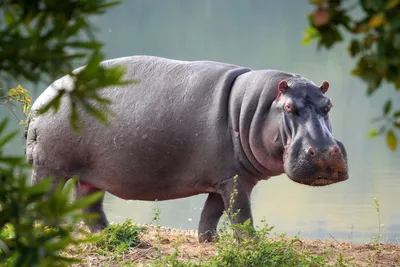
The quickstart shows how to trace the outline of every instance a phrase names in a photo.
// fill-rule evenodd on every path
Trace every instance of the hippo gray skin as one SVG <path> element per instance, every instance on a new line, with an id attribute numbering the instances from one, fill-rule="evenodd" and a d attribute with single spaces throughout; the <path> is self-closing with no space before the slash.
<path id="1" fill-rule="evenodd" d="M 54 185 L 65 182 L 75 174 L 79 177 L 75 192 L 77 198 L 99 191 L 108 192 L 125 200 L 159 201 L 183 198 L 204 193 L 209 194 L 202 211 L 198 229 L 200 242 L 211 241 L 216 235 L 217 224 L 228 204 L 235 185 L 238 191 L 232 211 L 240 211 L 231 223 L 242 223 L 248 220 L 253 224 L 250 200 L 252 190 L 258 182 L 284 173 L 295 182 L 312 186 L 323 186 L 347 180 L 348 172 L 346 151 L 342 143 L 334 139 L 328 114 L 332 105 L 330 99 L 324 96 L 330 85 L 325 81 L 318 86 L 311 81 L 298 75 L 276 70 L 254 70 L 234 65 L 209 61 L 181 61 L 149 56 L 132 56 L 103 61 L 102 66 L 124 66 L 126 70 L 124 78 L 138 80 L 138 83 L 101 89 L 101 95 L 112 100 L 111 109 L 113 113 L 108 127 L 80 109 L 83 126 L 80 134 L 74 134 L 69 125 L 70 102 L 64 98 L 57 113 L 48 113 L 39 116 L 35 111 L 50 101 L 58 88 L 71 88 L 73 84 L 70 76 L 65 76 L 51 84 L 38 98 L 33 105 L 26 132 L 26 156 L 29 163 L 33 165 L 32 182 L 36 183 L 45 177 L 52 176 Z M 108 224 L 102 205 L 103 198 L 84 211 L 99 213 L 98 219 L 86 223 L 93 232 L 102 231 Z M 239 179 L 234 183 L 236 174 Z"/>

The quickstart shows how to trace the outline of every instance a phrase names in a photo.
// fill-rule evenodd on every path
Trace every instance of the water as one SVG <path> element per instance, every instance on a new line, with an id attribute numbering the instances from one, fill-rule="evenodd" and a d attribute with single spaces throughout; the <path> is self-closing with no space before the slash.
<path id="1" fill-rule="evenodd" d="M 364 83 L 348 75 L 354 63 L 345 52 L 343 44 L 328 52 L 322 51 L 317 53 L 314 45 L 305 48 L 300 44 L 303 30 L 306 26 L 306 16 L 312 9 L 305 1 L 265 1 L 257 0 L 241 1 L 223 0 L 219 1 L 207 0 L 198 1 L 176 0 L 165 1 L 161 0 L 130 0 L 102 16 L 94 18 L 93 22 L 98 29 L 97 35 L 105 44 L 106 58 L 143 54 L 187 60 L 203 59 L 228 62 L 258 69 L 265 68 L 279 69 L 298 73 L 319 83 L 327 79 L 331 85 L 328 94 L 334 104 L 331 114 L 335 137 L 345 143 L 349 156 L 350 179 L 343 183 L 322 188 L 313 188 L 296 184 L 283 175 L 259 183 L 252 196 L 253 213 L 257 224 L 264 217 L 270 225 L 275 225 L 275 231 L 296 234 L 308 238 L 331 238 L 358 243 L 369 241 L 377 233 L 378 219 L 374 206 L 373 197 L 379 198 L 381 211 L 381 222 L 384 226 L 385 241 L 400 242 L 400 211 L 398 207 L 400 200 L 400 154 L 391 152 L 386 147 L 383 138 L 367 139 L 366 134 L 372 125 L 371 119 L 380 115 L 385 99 L 396 96 L 390 87 L 384 87 L 370 99 L 366 97 Z M 153 208 L 157 205 L 161 211 L 161 223 L 166 226 L 196 230 L 206 194 L 184 199 L 156 203 L 136 201 L 125 201 L 106 194 L 105 209 L 110 221 L 122 221 L 128 217 L 139 223 L 150 222 L 154 213 Z M 7 148 L 9 153 L 22 154 L 21 142 L 17 140 Z M 34 94 L 34 99 L 45 88 L 41 87 Z M 0 109 L 1 117 L 9 112 L 4 109 Z"/>

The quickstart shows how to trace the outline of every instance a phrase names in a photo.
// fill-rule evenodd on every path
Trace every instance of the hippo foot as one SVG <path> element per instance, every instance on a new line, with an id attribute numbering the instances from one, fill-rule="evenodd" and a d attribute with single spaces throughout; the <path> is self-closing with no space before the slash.
<path id="1" fill-rule="evenodd" d="M 109 224 L 103 223 L 100 224 L 88 225 L 90 232 L 95 233 L 99 233 L 103 231 L 108 225 Z"/>
<path id="2" fill-rule="evenodd" d="M 216 232 L 206 231 L 208 232 L 201 233 L 198 237 L 199 243 L 207 243 L 216 242 L 219 238 L 218 234 Z"/>

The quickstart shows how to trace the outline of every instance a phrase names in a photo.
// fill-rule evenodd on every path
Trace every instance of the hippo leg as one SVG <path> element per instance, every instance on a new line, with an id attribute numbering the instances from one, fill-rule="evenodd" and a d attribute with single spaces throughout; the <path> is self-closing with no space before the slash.
<path id="1" fill-rule="evenodd" d="M 252 214 L 251 207 L 251 194 L 254 184 L 250 183 L 245 179 L 238 179 L 236 186 L 233 180 L 229 180 L 226 182 L 221 190 L 221 195 L 223 199 L 225 207 L 225 210 L 229 211 L 228 215 L 231 223 L 234 224 L 242 224 L 249 220 L 250 227 L 254 227 Z M 239 237 L 245 237 L 248 235 L 245 233 L 236 232 Z M 235 201 L 231 201 L 233 196 Z M 231 193 L 235 192 L 235 194 Z"/>
<path id="2" fill-rule="evenodd" d="M 94 203 L 87 207 L 83 209 L 83 213 L 89 213 L 98 215 L 95 218 L 85 219 L 85 223 L 89 228 L 92 233 L 100 232 L 106 228 L 109 224 L 103 209 L 104 191 L 101 190 L 87 183 L 80 181 L 75 185 L 75 199 L 79 199 L 79 198 L 88 196 L 99 191 L 103 191 L 103 195 Z"/>
<path id="3" fill-rule="evenodd" d="M 217 227 L 219 220 L 223 213 L 224 209 L 224 202 L 220 194 L 214 193 L 210 193 L 205 203 L 202 211 L 198 230 L 199 238 L 199 242 L 203 243 L 204 242 L 212 242 L 217 236 L 217 232 L 216 234 Z"/>

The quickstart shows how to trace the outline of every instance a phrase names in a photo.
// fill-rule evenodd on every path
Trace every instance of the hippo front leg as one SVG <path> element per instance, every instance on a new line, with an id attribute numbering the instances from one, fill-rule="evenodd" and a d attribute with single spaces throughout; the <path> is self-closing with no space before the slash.
<path id="1" fill-rule="evenodd" d="M 198 230 L 199 238 L 199 243 L 208 242 L 212 242 L 217 236 L 217 226 L 221 216 L 222 216 L 224 209 L 224 202 L 220 194 L 216 193 L 210 193 L 205 203 L 202 211 Z"/>
<path id="2" fill-rule="evenodd" d="M 231 179 L 222 184 L 221 191 L 221 195 L 224 202 L 225 210 L 229 212 L 228 214 L 231 224 L 242 224 L 249 220 L 250 227 L 254 228 L 251 206 L 251 193 L 253 188 L 255 184 L 249 180 L 244 178 L 240 178 L 236 181 Z M 246 237 L 248 234 L 237 232 L 238 236 L 242 237 Z"/>
<path id="3" fill-rule="evenodd" d="M 246 180 L 240 180 L 235 183 L 233 179 L 223 182 L 218 190 L 218 193 L 210 193 L 206 201 L 202 211 L 198 230 L 199 236 L 199 242 L 210 242 L 217 237 L 217 227 L 219 220 L 222 215 L 224 210 L 230 211 L 230 221 L 233 224 L 242 224 L 249 220 L 250 220 L 250 226 L 253 227 L 253 221 L 250 201 L 251 199 L 251 192 L 254 186 L 254 185 Z M 231 202 L 233 195 L 235 200 Z M 231 216 L 233 213 L 236 216 Z"/>

